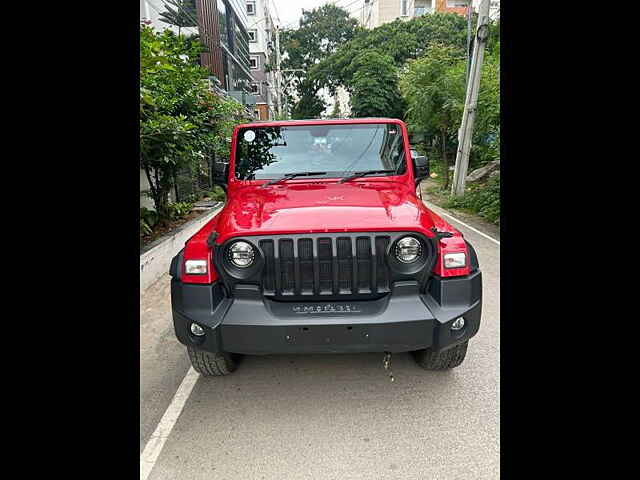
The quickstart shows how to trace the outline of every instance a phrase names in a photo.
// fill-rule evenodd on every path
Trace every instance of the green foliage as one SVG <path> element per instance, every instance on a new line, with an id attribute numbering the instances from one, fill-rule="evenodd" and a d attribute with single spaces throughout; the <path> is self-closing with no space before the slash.
<path id="1" fill-rule="evenodd" d="M 197 16 L 195 0 L 166 0 L 165 4 L 166 10 L 159 15 L 159 20 L 165 23 L 181 27 L 197 27 Z"/>
<path id="2" fill-rule="evenodd" d="M 397 70 L 393 63 L 393 59 L 387 55 L 382 55 L 375 51 L 364 51 L 353 59 L 349 67 L 355 71 L 352 84 L 352 110 L 354 117 L 388 117 L 403 118 L 404 102 L 398 90 L 398 77 Z"/>
<path id="3" fill-rule="evenodd" d="M 217 201 L 224 202 L 226 199 L 226 195 L 224 191 L 221 187 L 216 185 L 217 186 L 214 186 L 213 190 L 210 196 L 212 200 Z"/>
<path id="4" fill-rule="evenodd" d="M 175 172 L 187 168 L 192 169 L 203 158 L 209 158 L 213 155 L 224 157 L 229 155 L 229 138 L 234 125 L 244 119 L 243 107 L 237 102 L 216 96 L 209 88 L 207 80 L 209 72 L 197 64 L 197 59 L 202 47 L 197 41 L 173 34 L 169 29 L 159 34 L 149 27 L 141 25 L 140 34 L 140 166 L 145 172 L 150 185 L 150 194 L 160 218 L 169 218 L 168 196 L 172 187 Z"/>
<path id="5" fill-rule="evenodd" d="M 338 118 L 342 118 L 342 115 L 340 102 L 338 98 L 336 97 L 334 105 L 329 117 L 334 119 Z"/>
<path id="6" fill-rule="evenodd" d="M 169 204 L 169 214 L 170 218 L 174 220 L 182 218 L 189 214 L 193 208 L 193 203 L 189 202 L 179 202 L 175 203 Z"/>
<path id="7" fill-rule="evenodd" d="M 464 63 L 459 61 L 460 51 L 448 46 L 436 44 L 429 47 L 422 58 L 410 61 L 400 81 L 400 86 L 402 93 L 408 104 L 407 120 L 420 131 L 432 135 L 444 131 L 448 134 L 457 131 L 461 117 L 460 102 L 464 103 L 465 78 Z"/>
<path id="8" fill-rule="evenodd" d="M 459 15 L 451 13 L 434 13 L 414 18 L 408 21 L 396 20 L 371 30 L 359 30 L 355 37 L 338 48 L 335 53 L 313 66 L 309 72 L 309 79 L 316 81 L 321 86 L 327 87 L 333 92 L 338 85 L 344 86 L 350 91 L 357 66 L 352 63 L 353 59 L 365 51 L 375 51 L 382 55 L 387 55 L 392 58 L 393 64 L 400 69 L 407 60 L 418 58 L 423 55 L 426 50 L 430 45 L 438 43 L 454 47 L 460 51 L 460 55 L 464 56 L 466 45 L 466 19 Z"/>
<path id="9" fill-rule="evenodd" d="M 361 30 L 356 19 L 352 18 L 346 10 L 331 4 L 327 4 L 311 10 L 303 10 L 298 29 L 286 30 L 282 32 L 280 46 L 282 53 L 286 53 L 286 58 L 281 62 L 282 69 L 301 69 L 307 72 L 315 64 L 331 55 L 338 47 L 353 38 L 356 33 Z M 326 106 L 323 101 L 317 97 L 317 92 L 321 87 L 314 80 L 303 79 L 304 73 L 295 73 L 298 79 L 296 88 L 299 100 L 293 107 L 292 118 L 318 118 Z"/>
<path id="10" fill-rule="evenodd" d="M 493 223 L 500 224 L 500 175 L 490 178 L 483 186 L 482 184 L 469 187 L 468 191 L 463 196 L 459 197 L 451 196 L 444 206 L 450 208 L 457 208 L 469 210 L 478 214 Z"/>
<path id="11" fill-rule="evenodd" d="M 326 107 L 324 100 L 317 96 L 317 88 L 307 86 L 308 82 L 302 81 L 302 95 L 299 100 L 294 106 L 291 113 L 291 119 L 308 119 L 319 118 Z"/>
<path id="12" fill-rule="evenodd" d="M 460 125 L 461 117 L 460 102 L 464 103 L 465 79 L 465 64 L 460 59 L 460 52 L 457 48 L 440 44 L 433 44 L 425 52 L 423 57 L 409 62 L 400 80 L 400 90 L 408 105 L 407 118 L 413 130 L 424 133 L 431 141 L 433 157 L 441 156 L 445 190 L 449 184 L 449 167 L 452 163 L 457 142 L 457 131 Z"/>
<path id="13" fill-rule="evenodd" d="M 453 164 L 457 147 L 457 133 L 461 123 L 466 93 L 466 61 L 458 48 L 441 44 L 432 44 L 421 58 L 409 61 L 400 81 L 400 90 L 408 105 L 407 114 L 410 129 L 424 133 L 432 146 L 431 154 L 442 157 L 444 188 L 448 188 L 449 174 L 448 166 Z M 478 98 L 469 168 L 473 170 L 489 162 L 500 158 L 500 105 L 499 101 L 500 85 L 499 43 L 490 36 L 489 41 L 493 48 L 486 50 L 481 72 L 480 89 Z M 500 31 L 493 27 L 489 30 L 494 35 L 498 35 Z"/>
<path id="14" fill-rule="evenodd" d="M 153 228 L 158 223 L 159 219 L 158 213 L 153 210 L 148 209 L 145 207 L 140 207 L 140 232 L 141 236 L 149 235 L 153 232 Z"/>

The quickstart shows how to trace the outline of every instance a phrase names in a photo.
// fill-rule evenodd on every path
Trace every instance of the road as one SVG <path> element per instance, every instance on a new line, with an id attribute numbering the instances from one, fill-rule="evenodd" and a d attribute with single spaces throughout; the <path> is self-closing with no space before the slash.
<path id="1" fill-rule="evenodd" d="M 217 378 L 198 378 L 175 422 L 150 470 L 149 480 L 176 479 L 497 479 L 500 475 L 499 461 L 500 283 L 500 248 L 499 244 L 445 216 L 476 248 L 483 275 L 483 315 L 479 333 L 471 340 L 465 362 L 450 372 L 428 372 L 419 368 L 408 354 L 394 354 L 391 367 L 396 381 L 391 383 L 382 366 L 382 354 L 246 356 L 233 375 Z M 170 405 L 175 406 L 174 396 L 190 367 L 184 347 L 175 340 L 170 314 L 169 277 L 165 274 L 141 299 L 140 454 Z M 439 214 L 443 209 L 430 205 Z"/>

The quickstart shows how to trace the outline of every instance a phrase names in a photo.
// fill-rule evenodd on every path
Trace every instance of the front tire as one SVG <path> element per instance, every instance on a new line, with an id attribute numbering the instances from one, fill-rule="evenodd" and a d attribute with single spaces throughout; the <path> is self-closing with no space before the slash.
<path id="1" fill-rule="evenodd" d="M 191 347 L 187 347 L 188 354 L 193 368 L 199 373 L 204 376 L 221 376 L 228 375 L 237 369 L 237 362 L 232 354 L 226 352 L 218 353 L 212 353 L 205 351 L 196 349 Z"/>
<path id="2" fill-rule="evenodd" d="M 416 362 L 423 368 L 427 370 L 446 370 L 454 368 L 458 366 L 464 361 L 467 352 L 468 340 L 462 343 L 448 349 L 438 352 L 436 352 L 429 348 L 413 352 Z"/>

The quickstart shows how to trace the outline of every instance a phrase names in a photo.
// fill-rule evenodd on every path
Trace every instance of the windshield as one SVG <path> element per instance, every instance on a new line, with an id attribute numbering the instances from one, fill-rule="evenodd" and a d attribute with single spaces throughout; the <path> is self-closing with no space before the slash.
<path id="1" fill-rule="evenodd" d="M 320 171 L 327 172 L 319 177 L 344 177 L 356 171 L 375 170 L 393 170 L 389 175 L 405 173 L 406 169 L 404 154 L 404 142 L 401 129 L 397 124 L 354 124 L 254 127 L 241 129 L 238 134 L 235 173 L 237 179 L 246 180 L 272 179 L 294 172 Z"/>

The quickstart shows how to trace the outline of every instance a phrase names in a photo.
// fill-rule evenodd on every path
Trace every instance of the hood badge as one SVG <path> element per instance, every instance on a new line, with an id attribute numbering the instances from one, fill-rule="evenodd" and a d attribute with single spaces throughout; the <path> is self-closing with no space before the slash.
<path id="1" fill-rule="evenodd" d="M 358 313 L 362 311 L 355 305 L 347 304 L 326 304 L 322 305 L 318 304 L 315 305 L 311 304 L 307 304 L 303 305 L 296 305 L 292 307 L 293 312 L 297 314 L 313 314 L 336 313 Z"/>

